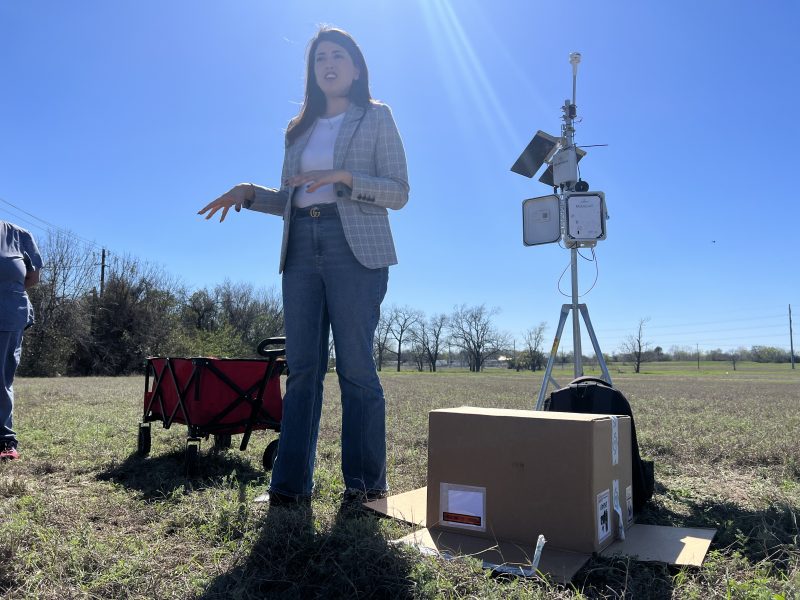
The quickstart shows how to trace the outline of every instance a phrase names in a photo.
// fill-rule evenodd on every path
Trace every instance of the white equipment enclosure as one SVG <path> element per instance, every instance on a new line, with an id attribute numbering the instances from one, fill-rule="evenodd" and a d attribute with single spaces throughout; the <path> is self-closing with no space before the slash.
<path id="1" fill-rule="evenodd" d="M 568 247 L 574 244 L 581 246 L 593 246 L 595 242 L 606 238 L 606 231 L 605 224 L 607 217 L 605 206 L 605 197 L 603 192 L 571 192 L 566 194 L 566 219 L 565 242 Z"/>
<path id="2" fill-rule="evenodd" d="M 559 197 L 554 194 L 546 196 L 528 199 L 523 202 L 523 243 L 527 246 L 546 244 L 556 242 L 560 239 L 561 233 Z"/>

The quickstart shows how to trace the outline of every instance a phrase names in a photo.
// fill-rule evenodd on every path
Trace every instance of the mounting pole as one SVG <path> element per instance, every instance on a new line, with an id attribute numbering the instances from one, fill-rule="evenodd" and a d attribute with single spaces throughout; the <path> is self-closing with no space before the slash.
<path id="1" fill-rule="evenodd" d="M 795 370 L 795 362 L 793 340 L 792 321 L 792 317 L 791 304 L 789 304 L 789 325 L 790 347 L 790 352 L 791 368 Z"/>
<path id="2" fill-rule="evenodd" d="M 574 378 L 583 376 L 581 339 L 578 303 L 578 251 L 577 247 L 571 247 L 572 316 L 573 336 L 573 356 Z M 576 86 L 578 65 L 581 59 L 580 53 L 574 52 L 569 55 L 569 60 L 572 67 L 573 88 L 572 93 L 572 105 L 565 101 L 564 114 L 564 134 L 566 151 L 575 153 L 574 138 L 574 119 L 576 115 Z M 574 182 L 568 185 L 572 188 L 577 178 L 577 160 L 575 160 L 576 171 L 573 177 Z M 564 189 L 562 189 L 561 200 L 565 203 Z"/>
<path id="3" fill-rule="evenodd" d="M 579 315 L 578 292 L 577 255 L 577 248 L 571 248 L 571 255 L 572 301 L 573 352 L 574 376 L 576 378 L 583 375 L 581 338 Z"/>

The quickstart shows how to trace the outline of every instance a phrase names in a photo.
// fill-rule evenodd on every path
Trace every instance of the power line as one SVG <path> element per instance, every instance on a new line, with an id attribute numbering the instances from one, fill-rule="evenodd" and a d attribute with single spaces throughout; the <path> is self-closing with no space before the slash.
<path id="1" fill-rule="evenodd" d="M 648 337 L 654 337 L 669 338 L 674 336 L 678 336 L 682 337 L 691 336 L 695 337 L 718 334 L 724 334 L 736 332 L 751 331 L 755 330 L 760 331 L 765 331 L 767 330 L 784 332 L 785 324 L 770 325 L 745 327 L 702 330 L 682 331 L 677 331 L 669 333 L 654 333 L 648 332 Z"/>
<path id="2" fill-rule="evenodd" d="M 2 198 L 0 198 L 0 201 L 31 217 L 50 227 L 57 228 L 55 229 L 60 229 L 59 227 L 41 218 Z"/>
<path id="3" fill-rule="evenodd" d="M 25 224 L 28 228 L 34 228 L 42 231 L 48 233 L 50 232 L 50 230 L 24 218 L 9 210 L 0 207 L 0 211 L 12 216 L 15 223 L 21 223 Z"/>
<path id="4" fill-rule="evenodd" d="M 648 340 L 650 345 L 664 347 L 678 346 L 689 347 L 699 344 L 705 348 L 710 348 L 714 349 L 720 346 L 728 346 L 732 343 L 739 346 L 768 345 L 773 345 L 783 347 L 780 334 L 769 334 L 761 336 L 748 336 L 745 340 L 741 336 L 729 337 L 707 338 L 700 340 L 696 338 L 686 338 L 682 340 L 677 340 L 662 339 Z"/>
<path id="5" fill-rule="evenodd" d="M 718 345 L 723 342 L 738 342 L 742 345 L 759 345 L 751 343 L 755 340 L 761 340 L 765 343 L 778 343 L 773 341 L 782 337 L 778 334 L 772 335 L 747 337 L 748 343 L 742 343 L 742 337 L 728 337 L 712 338 L 713 341 L 702 341 L 698 342 L 694 340 L 688 341 L 668 341 L 664 343 L 659 343 L 658 345 L 662 346 L 670 345 L 677 346 L 681 345 L 686 346 L 690 346 L 698 343 L 703 346 L 713 346 Z"/>
<path id="6" fill-rule="evenodd" d="M 96 249 L 102 249 L 103 246 L 93 241 L 88 240 L 65 228 L 56 225 L 39 217 L 0 197 L 1 202 L 34 219 L 46 225 L 45 227 L 35 224 L 28 220 L 15 214 L 7 209 L 1 209 L 13 215 L 16 218 L 34 227 L 50 232 L 57 232 L 80 241 L 83 243 Z"/>
<path id="7" fill-rule="evenodd" d="M 700 327 L 708 325 L 723 325 L 727 323 L 754 321 L 763 323 L 767 319 L 779 319 L 783 321 L 786 315 L 779 314 L 754 317 L 734 318 L 724 320 L 687 323 L 664 325 L 647 325 L 646 330 L 648 331 L 662 329 L 669 329 L 673 330 L 677 328 L 692 327 Z M 597 328 L 598 332 L 630 331 L 632 326 L 627 327 L 609 328 Z"/>
<path id="8" fill-rule="evenodd" d="M 660 346 L 691 346 L 699 344 L 705 348 L 715 349 L 719 347 L 737 343 L 741 345 L 773 345 L 783 347 L 782 332 L 785 326 L 785 314 L 768 315 L 733 318 L 719 320 L 670 325 L 647 326 L 648 337 Z M 612 329 L 599 329 L 597 334 L 606 337 L 621 337 L 610 332 L 630 332 L 632 328 L 616 328 Z M 749 332 L 758 331 L 762 335 L 750 335 L 746 334 L 730 335 L 736 332 Z M 710 325 L 720 325 L 723 327 L 696 329 Z M 733 327 L 724 325 L 743 323 L 744 326 Z M 748 325 L 748 323 L 758 323 L 758 325 Z"/>

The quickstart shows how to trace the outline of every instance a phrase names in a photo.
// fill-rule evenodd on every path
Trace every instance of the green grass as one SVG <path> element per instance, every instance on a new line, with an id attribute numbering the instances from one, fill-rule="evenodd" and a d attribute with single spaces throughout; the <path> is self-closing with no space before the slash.
<path id="1" fill-rule="evenodd" d="M 400 523 L 368 516 L 354 517 L 339 511 L 340 477 L 338 388 L 329 374 L 318 452 L 317 484 L 311 512 L 272 510 L 251 500 L 267 486 L 260 455 L 274 433 L 255 433 L 245 453 L 235 448 L 215 455 L 204 441 L 201 460 L 202 477 L 190 481 L 183 476 L 182 461 L 186 429 L 176 425 L 168 431 L 154 425 L 152 454 L 145 459 L 134 454 L 144 378 L 18 379 L 15 428 L 19 431 L 22 460 L 0 465 L 0 597 L 7 598 L 588 598 L 796 598 L 800 596 L 800 561 L 798 517 L 800 506 L 800 373 L 786 366 L 739 364 L 736 370 L 691 371 L 691 363 L 645 365 L 643 374 L 633 375 L 630 365 L 611 371 L 615 384 L 632 400 L 643 453 L 656 461 L 657 491 L 643 518 L 645 522 L 716 528 L 718 532 L 703 568 L 678 568 L 619 559 L 593 558 L 568 587 L 540 581 L 491 576 L 472 560 L 442 561 L 390 543 L 411 530 Z M 384 370 L 381 375 L 387 397 L 389 476 L 394 493 L 425 486 L 428 410 L 463 405 L 532 408 L 542 376 L 499 369 L 477 374 L 460 372 L 420 373 Z M 553 375 L 565 384 L 572 372 L 557 365 Z"/>

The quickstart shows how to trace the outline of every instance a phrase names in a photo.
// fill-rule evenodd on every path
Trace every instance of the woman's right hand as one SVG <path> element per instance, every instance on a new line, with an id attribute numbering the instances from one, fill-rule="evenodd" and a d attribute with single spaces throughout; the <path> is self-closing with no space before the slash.
<path id="1" fill-rule="evenodd" d="M 197 213 L 201 215 L 207 212 L 206 220 L 210 219 L 222 208 L 220 222 L 224 221 L 229 210 L 233 206 L 238 213 L 245 201 L 252 198 L 254 194 L 254 186 L 249 183 L 242 183 L 235 186 L 225 193 L 202 208 Z"/>

